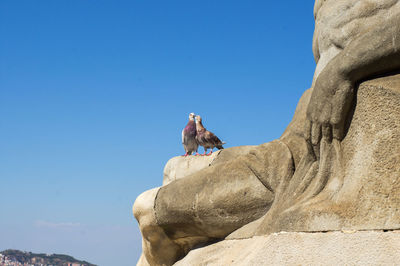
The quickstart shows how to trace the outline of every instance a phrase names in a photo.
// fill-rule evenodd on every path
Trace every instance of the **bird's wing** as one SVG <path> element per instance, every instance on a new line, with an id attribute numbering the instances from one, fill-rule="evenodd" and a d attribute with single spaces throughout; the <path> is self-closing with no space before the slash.
<path id="1" fill-rule="evenodd" d="M 221 141 L 216 135 L 209 131 L 206 132 L 208 133 L 207 136 L 208 142 L 212 143 L 214 145 L 221 145 L 222 143 Z"/>
<path id="2" fill-rule="evenodd" d="M 205 133 L 205 139 L 206 139 L 208 143 L 213 144 L 213 135 L 215 134 L 211 133 L 213 132 L 207 131 Z"/>
<path id="3" fill-rule="evenodd" d="M 202 143 L 203 144 L 209 143 L 208 142 L 208 140 L 205 133 L 203 133 L 200 138 Z"/>
<path id="4" fill-rule="evenodd" d="M 185 139 L 184 128 L 182 131 L 182 144 L 185 144 Z"/>
<path id="5" fill-rule="evenodd" d="M 203 130 L 201 130 L 197 132 L 196 139 L 197 141 L 200 145 L 205 143 L 207 141 L 205 137 L 205 133 L 207 133 Z"/>

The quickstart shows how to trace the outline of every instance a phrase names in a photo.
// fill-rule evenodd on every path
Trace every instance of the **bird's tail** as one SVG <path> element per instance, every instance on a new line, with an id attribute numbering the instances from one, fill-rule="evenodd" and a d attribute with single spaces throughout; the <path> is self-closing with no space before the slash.
<path id="1" fill-rule="evenodd" d="M 221 145 L 223 145 L 227 143 L 223 141 L 221 141 L 223 142 L 219 145 L 215 147 L 220 150 L 225 148 Z"/>

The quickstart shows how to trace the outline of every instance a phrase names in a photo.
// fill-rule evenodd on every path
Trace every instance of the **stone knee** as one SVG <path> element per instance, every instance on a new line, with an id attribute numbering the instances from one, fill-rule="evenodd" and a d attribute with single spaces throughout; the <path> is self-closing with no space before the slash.
<path id="1" fill-rule="evenodd" d="M 154 211 L 154 202 L 159 189 L 160 188 L 155 188 L 144 192 L 138 196 L 133 205 L 133 212 L 134 216 L 138 222 L 141 229 L 144 227 L 151 225 L 156 225 L 156 223 Z"/>
<path id="2" fill-rule="evenodd" d="M 172 265 L 176 260 L 182 256 L 180 247 L 167 237 L 163 229 L 157 225 L 154 207 L 154 202 L 158 192 L 159 188 L 155 188 L 145 192 L 138 196 L 133 206 L 133 213 L 139 224 L 139 226 L 142 236 L 142 254 L 140 259 L 138 265 L 142 266 L 147 265 Z"/>

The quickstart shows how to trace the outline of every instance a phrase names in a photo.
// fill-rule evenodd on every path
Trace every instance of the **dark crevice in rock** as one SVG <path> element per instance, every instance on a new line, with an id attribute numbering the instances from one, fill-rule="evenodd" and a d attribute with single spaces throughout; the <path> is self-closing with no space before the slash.
<path id="1" fill-rule="evenodd" d="M 267 189 L 273 193 L 274 193 L 274 191 L 270 185 L 264 181 L 262 179 L 260 175 L 253 169 L 252 168 L 251 166 L 247 165 L 247 166 L 249 169 L 253 174 Z"/>

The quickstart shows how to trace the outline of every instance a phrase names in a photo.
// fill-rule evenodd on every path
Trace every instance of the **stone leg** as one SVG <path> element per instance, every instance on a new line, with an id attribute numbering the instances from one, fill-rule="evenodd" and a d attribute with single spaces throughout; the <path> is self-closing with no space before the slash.
<path id="1" fill-rule="evenodd" d="M 155 213 L 157 222 L 169 237 L 182 246 L 184 250 L 189 250 L 200 242 L 221 239 L 238 228 L 260 217 L 267 212 L 274 198 L 274 194 L 270 186 L 266 187 L 260 180 L 256 173 L 245 163 L 250 161 L 244 156 L 222 164 L 212 166 L 160 188 L 155 204 Z"/>
<path id="2" fill-rule="evenodd" d="M 240 170 L 236 167 L 235 177 L 232 172 L 226 172 L 225 166 L 220 169 L 228 175 L 224 176 L 215 176 L 211 178 L 206 176 L 221 167 L 221 165 L 216 169 L 211 169 L 207 171 L 201 171 L 197 174 L 171 183 L 165 187 L 152 189 L 141 194 L 136 200 L 133 206 L 133 214 L 138 221 L 142 236 L 142 247 L 143 253 L 137 265 L 170 265 L 182 258 L 194 247 L 205 244 L 211 241 L 222 239 L 227 235 L 245 224 L 262 216 L 268 210 L 273 198 L 273 193 L 267 189 L 244 164 Z"/>
<path id="3" fill-rule="evenodd" d="M 247 154 L 212 165 L 181 179 L 172 182 L 165 186 L 147 191 L 140 195 L 134 203 L 133 210 L 143 236 L 143 254 L 138 265 L 171 265 L 196 247 L 223 239 L 232 232 L 261 217 L 270 209 L 275 197 L 275 189 L 280 182 L 293 174 L 293 162 L 291 154 L 286 145 L 279 140 L 259 146 Z"/>
<path id="4" fill-rule="evenodd" d="M 155 217 L 154 208 L 155 199 L 160 188 L 154 188 L 143 193 L 137 198 L 133 206 L 133 213 L 139 224 L 140 230 L 142 234 L 142 254 L 137 264 L 138 266 L 157 265 L 171 265 L 179 258 L 180 252 L 180 248 L 172 241 L 167 237 L 162 228 L 157 225 Z"/>

